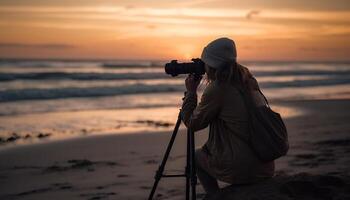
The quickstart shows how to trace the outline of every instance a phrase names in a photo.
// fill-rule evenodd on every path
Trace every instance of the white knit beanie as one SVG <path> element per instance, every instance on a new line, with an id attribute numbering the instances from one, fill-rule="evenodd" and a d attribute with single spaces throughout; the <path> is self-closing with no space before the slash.
<path id="1" fill-rule="evenodd" d="M 236 49 L 234 41 L 228 38 L 222 37 L 224 38 L 219 38 L 211 42 L 203 49 L 201 57 L 201 60 L 208 65 L 216 69 L 222 67 L 220 66 L 225 66 L 225 64 L 230 63 L 236 61 L 237 55 Z"/>

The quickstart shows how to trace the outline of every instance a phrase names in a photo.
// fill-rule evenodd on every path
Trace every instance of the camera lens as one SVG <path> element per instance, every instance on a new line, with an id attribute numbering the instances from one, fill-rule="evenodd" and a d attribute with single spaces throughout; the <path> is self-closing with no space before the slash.
<path id="1" fill-rule="evenodd" d="M 190 74 L 203 75 L 205 72 L 204 62 L 197 58 L 198 59 L 192 59 L 193 62 L 187 63 L 178 63 L 177 60 L 173 60 L 169 63 L 165 64 L 165 70 L 166 74 L 168 74 L 174 77 L 180 74 Z"/>

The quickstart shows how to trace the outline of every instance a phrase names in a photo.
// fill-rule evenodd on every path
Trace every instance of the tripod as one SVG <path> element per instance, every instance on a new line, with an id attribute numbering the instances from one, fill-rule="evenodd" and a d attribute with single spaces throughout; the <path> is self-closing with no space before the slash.
<path id="1" fill-rule="evenodd" d="M 149 196 L 148 200 L 152 200 L 158 184 L 161 178 L 164 177 L 170 178 L 175 177 L 185 177 L 186 179 L 186 200 L 190 200 L 190 194 L 191 196 L 191 200 L 196 200 L 196 188 L 197 180 L 195 162 L 195 147 L 194 132 L 193 132 L 189 129 L 187 129 L 187 158 L 186 163 L 185 174 L 179 174 L 167 175 L 163 174 L 168 157 L 176 137 L 179 127 L 181 123 L 181 110 L 180 110 L 177 121 L 170 140 L 165 153 L 162 161 L 155 175 L 155 181 Z"/>

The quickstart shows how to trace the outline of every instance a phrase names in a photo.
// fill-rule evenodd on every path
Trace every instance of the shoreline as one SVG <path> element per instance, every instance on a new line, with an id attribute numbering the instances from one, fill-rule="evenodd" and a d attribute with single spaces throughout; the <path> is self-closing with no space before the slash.
<path id="1" fill-rule="evenodd" d="M 0 120 L 4 125 L 3 129 L 14 130 L 12 131 L 4 131 L 0 137 L 0 151 L 5 148 L 26 145 L 32 145 L 59 140 L 64 140 L 82 137 L 88 137 L 94 135 L 108 135 L 113 134 L 117 135 L 150 133 L 157 132 L 171 132 L 174 127 L 179 109 L 179 107 L 173 106 L 169 107 L 143 108 L 127 109 L 93 110 L 75 111 L 70 111 L 27 114 L 12 116 L 1 116 Z M 271 106 L 286 119 L 299 116 L 303 114 L 303 109 L 290 105 L 284 105 L 283 101 L 272 101 Z M 180 128 L 184 128 L 183 123 Z M 142 115 L 139 113 L 145 113 Z"/>
<path id="2" fill-rule="evenodd" d="M 101 137 L 111 137 L 126 136 L 130 135 L 131 136 L 154 135 L 171 133 L 177 118 L 174 118 L 174 123 L 165 124 L 165 126 L 170 128 L 166 130 L 154 130 L 147 129 L 139 131 L 125 131 L 117 132 L 113 131 L 107 132 L 103 132 L 96 134 L 88 134 L 71 136 L 66 138 L 56 139 L 50 140 L 51 135 L 47 135 L 39 136 L 39 138 L 44 138 L 41 140 L 48 140 L 46 141 L 31 143 L 26 143 L 19 145 L 14 144 L 9 148 L 20 148 L 25 146 L 46 145 L 58 142 L 56 143 L 66 142 L 72 140 L 84 140 L 97 139 Z M 337 102 L 342 102 L 350 104 L 350 98 L 340 98 L 326 99 L 320 98 L 322 99 L 309 99 L 287 100 L 270 101 L 272 110 L 276 111 L 275 107 L 278 107 L 277 112 L 279 112 L 283 109 L 290 109 L 291 112 L 294 112 L 288 117 L 282 116 L 284 121 L 288 120 L 292 120 L 299 117 L 306 117 L 310 115 L 320 112 L 315 110 L 315 108 L 311 108 L 308 106 L 314 107 L 318 107 L 314 103 L 322 104 L 328 102 L 332 104 L 337 104 Z M 151 127 L 157 128 L 157 123 L 162 123 L 159 121 L 138 120 L 140 121 L 135 121 L 135 123 L 152 123 L 156 125 Z M 82 113 L 90 112 L 99 111 L 97 112 L 108 111 L 106 110 L 90 110 L 86 111 L 72 111 L 73 112 L 84 112 Z M 64 111 L 60 112 L 48 113 L 49 114 L 65 114 L 71 112 L 69 111 Z M 185 128 L 182 122 L 179 131 L 184 131 Z M 0 151 L 7 147 L 5 143 L 4 146 L 0 146 Z M 27 115 L 39 115 L 43 113 L 36 113 L 34 114 L 24 114 Z M 130 108 L 120 110 L 127 111 L 131 110 Z M 119 111 L 120 109 L 114 109 L 112 110 Z M 199 131 L 202 132 L 206 131 L 206 129 Z M 145 108 L 151 110 L 155 108 L 153 108 Z M 332 107 L 337 107 L 337 105 L 333 105 Z M 160 124 L 159 127 L 163 126 L 163 124 Z M 176 107 L 170 107 L 173 108 L 178 108 Z M 165 108 L 161 107 L 160 109 Z M 308 104 L 307 106 L 304 104 Z"/>
<path id="3" fill-rule="evenodd" d="M 173 122 L 167 121 L 148 120 L 126 121 L 124 122 L 133 123 L 141 123 L 148 124 L 149 128 L 141 130 L 136 130 L 132 131 L 128 130 L 121 131 L 115 130 L 105 131 L 107 132 L 89 133 L 86 129 L 82 129 L 82 133 L 68 136 L 60 135 L 53 135 L 50 133 L 40 132 L 36 135 L 30 136 L 30 138 L 26 138 L 26 136 L 19 136 L 13 141 L 5 141 L 17 135 L 10 135 L 6 138 L 7 137 L 0 137 L 0 151 L 10 148 L 20 148 L 23 146 L 39 145 L 48 143 L 63 142 L 71 140 L 77 140 L 92 137 L 118 136 L 121 135 L 132 135 L 155 134 L 164 134 L 172 132 L 176 119 L 174 118 Z M 286 100 L 273 100 L 269 102 L 273 110 L 280 113 L 287 110 L 289 117 L 282 116 L 284 120 L 300 117 L 304 115 L 309 115 L 314 113 L 313 110 L 304 105 L 310 102 L 329 102 L 340 101 L 338 102 L 349 101 L 350 103 L 350 98 L 335 98 L 329 99 L 325 98 L 315 99 L 308 99 Z M 104 112 L 109 110 L 102 109 L 102 110 L 73 111 L 48 112 L 43 114 L 64 115 L 71 112 L 74 113 L 81 113 Z M 124 109 L 112 109 L 112 111 L 133 111 L 129 107 Z M 29 117 L 42 114 L 44 113 L 33 113 L 35 114 L 30 114 L 18 115 L 21 116 L 27 116 Z M 183 131 L 185 128 L 182 122 L 179 129 Z M 151 111 L 155 110 L 155 108 L 141 108 L 146 109 Z M 170 108 L 163 106 L 158 109 Z M 26 142 L 27 139 L 35 141 Z M 176 107 L 169 107 L 174 109 L 179 109 Z M 134 110 L 140 109 L 139 107 Z M 274 108 L 278 108 L 277 110 Z"/>
<path id="4" fill-rule="evenodd" d="M 153 177 L 163 156 L 171 135 L 171 131 L 139 133 L 116 135 L 97 135 L 25 146 L 3 150 L 0 150 L 0 198 L 21 199 L 90 199 L 94 198 L 143 199 L 147 196 L 153 183 Z M 350 163 L 350 139 L 349 135 L 350 127 L 348 120 L 350 116 L 350 99 L 344 100 L 308 100 L 288 102 L 280 102 L 281 105 L 298 107 L 305 110 L 304 114 L 285 120 L 289 134 L 290 142 L 290 150 L 286 157 L 276 160 L 276 174 L 288 176 L 300 173 L 319 175 L 336 175 L 342 177 L 350 174 L 348 167 Z M 184 130 L 180 130 L 165 169 L 169 174 L 183 172 L 185 164 L 186 135 Z M 169 180 L 162 179 L 157 190 L 160 199 L 183 199 L 184 179 Z M 207 139 L 207 128 L 196 134 L 196 147 L 201 146 Z M 199 194 L 203 193 L 202 187 L 198 184 L 197 189 Z M 227 186 L 223 182 L 220 186 Z"/>

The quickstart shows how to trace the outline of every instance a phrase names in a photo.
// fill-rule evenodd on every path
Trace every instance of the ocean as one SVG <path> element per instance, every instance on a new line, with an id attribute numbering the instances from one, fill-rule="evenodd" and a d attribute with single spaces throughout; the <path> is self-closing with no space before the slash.
<path id="1" fill-rule="evenodd" d="M 118 134 L 136 132 L 168 131 L 172 129 L 177 117 L 182 101 L 185 75 L 172 77 L 164 73 L 164 61 L 123 61 L 55 60 L 10 60 L 2 59 L 0 65 L 0 147 L 25 144 L 98 134 Z M 261 88 L 272 104 L 272 108 L 281 113 L 283 117 L 292 117 L 302 113 L 296 110 L 279 106 L 277 102 L 293 100 L 348 98 L 350 94 L 350 63 L 320 62 L 242 62 L 242 64 L 249 68 L 258 81 Z M 199 88 L 200 93 L 205 87 L 204 82 Z"/>

